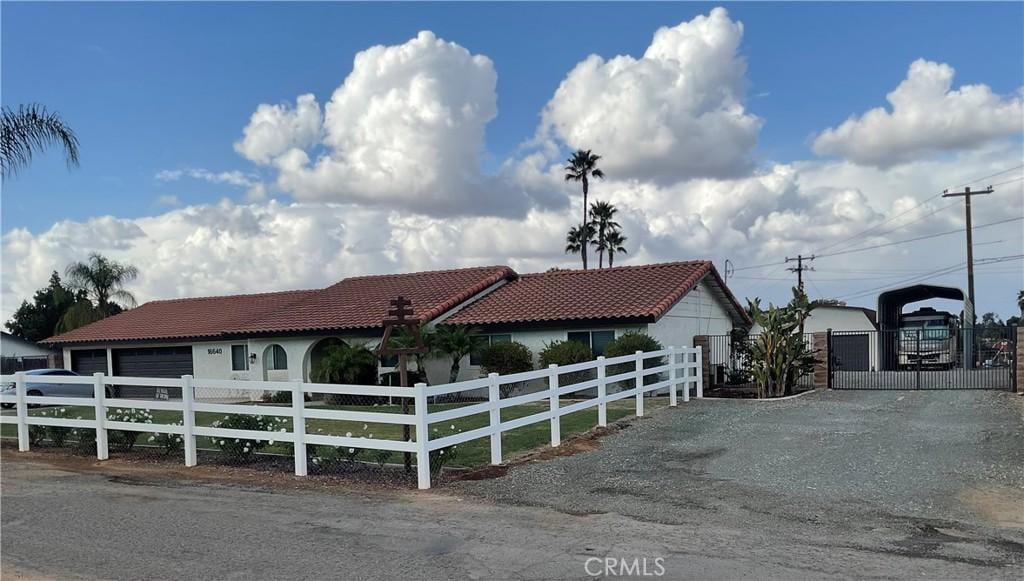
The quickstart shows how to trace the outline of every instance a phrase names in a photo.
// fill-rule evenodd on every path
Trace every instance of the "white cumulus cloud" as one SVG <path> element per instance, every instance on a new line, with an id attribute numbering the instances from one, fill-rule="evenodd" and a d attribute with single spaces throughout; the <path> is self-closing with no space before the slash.
<path id="1" fill-rule="evenodd" d="M 294 147 L 307 147 L 317 142 L 320 136 L 322 119 L 320 108 L 313 94 L 305 94 L 298 97 L 294 108 L 281 104 L 277 105 L 261 104 L 252 115 L 248 124 L 243 131 L 243 138 L 234 144 L 235 150 L 248 159 L 261 164 L 269 163 L 273 158 Z"/>
<path id="2" fill-rule="evenodd" d="M 743 34 L 743 23 L 732 21 L 724 8 L 714 8 L 707 16 L 701 15 L 688 22 L 658 30 L 642 58 L 620 55 L 607 60 L 594 54 L 578 64 L 563 81 L 543 111 L 541 137 L 552 136 L 573 149 L 592 149 L 605 157 L 604 168 L 610 176 L 670 183 L 696 177 L 734 177 L 751 169 L 750 153 L 756 143 L 762 120 L 746 111 L 743 104 L 746 64 L 738 50 Z"/>
<path id="3" fill-rule="evenodd" d="M 1020 95 L 1003 97 L 995 93 L 985 84 L 965 85 L 953 90 L 954 69 L 948 65 L 920 59 L 910 65 L 906 78 L 887 97 L 891 110 L 881 107 L 873 109 L 858 117 L 852 117 L 837 127 L 827 129 L 815 138 L 812 149 L 820 155 L 835 155 L 863 165 L 887 167 L 932 155 L 938 152 L 975 148 L 993 139 L 1024 133 L 1024 103 Z"/>

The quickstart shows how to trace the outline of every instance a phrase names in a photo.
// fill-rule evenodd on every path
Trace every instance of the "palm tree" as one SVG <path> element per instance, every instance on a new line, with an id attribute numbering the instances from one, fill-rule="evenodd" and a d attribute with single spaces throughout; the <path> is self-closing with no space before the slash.
<path id="1" fill-rule="evenodd" d="M 599 201 L 591 205 L 590 210 L 591 223 L 596 232 L 596 246 L 599 257 L 599 268 L 603 268 L 603 260 L 607 247 L 607 234 L 618 230 L 621 226 L 613 220 L 617 210 L 611 203 Z"/>
<path id="2" fill-rule="evenodd" d="M 461 361 L 464 357 L 477 352 L 483 347 L 483 338 L 464 326 L 452 325 L 442 325 L 437 327 L 433 335 L 432 346 L 434 353 L 451 358 L 450 383 L 456 382 L 460 371 Z"/>
<path id="3" fill-rule="evenodd" d="M 311 373 L 311 378 L 315 381 L 321 383 L 372 385 L 376 383 L 378 364 L 377 357 L 374 352 L 364 345 L 352 345 L 342 342 L 325 346 L 322 354 Z"/>
<path id="4" fill-rule="evenodd" d="M 34 155 L 44 148 L 56 144 L 63 148 L 68 168 L 77 166 L 79 162 L 79 142 L 74 132 L 56 112 L 48 112 L 44 106 L 36 104 L 20 105 L 17 110 L 2 106 L 0 126 L 0 177 L 6 177 L 29 165 Z"/>
<path id="5" fill-rule="evenodd" d="M 1024 290 L 1019 290 L 1017 297 L 1017 304 L 1023 318 L 1024 316 Z"/>
<path id="6" fill-rule="evenodd" d="M 66 332 L 90 323 L 121 312 L 125 307 L 129 308 L 136 305 L 136 299 L 132 293 L 124 289 L 124 285 L 136 279 L 140 275 L 136 266 L 116 262 L 96 253 L 92 253 L 86 262 L 78 262 L 67 265 L 66 274 L 69 289 L 82 293 L 84 297 L 69 308 L 59 323 L 59 331 Z"/>
<path id="7" fill-rule="evenodd" d="M 583 193 L 583 213 L 581 225 L 585 228 L 587 223 L 589 181 L 590 177 L 604 179 L 604 173 L 596 165 L 601 156 L 592 154 L 590 150 L 578 150 L 567 160 L 565 180 L 581 182 Z M 586 245 L 582 245 L 580 251 L 584 271 L 588 267 Z"/>
<path id="8" fill-rule="evenodd" d="M 626 254 L 627 250 L 624 245 L 628 238 L 622 235 L 619 230 L 614 230 L 607 233 L 605 237 L 605 252 L 607 252 L 609 263 L 609 268 L 613 267 L 614 257 L 616 253 Z"/>
<path id="9" fill-rule="evenodd" d="M 565 253 L 580 254 L 587 246 L 593 242 L 594 234 L 594 230 L 593 225 L 588 223 L 584 225 L 584 229 L 578 226 L 573 226 L 567 233 L 566 240 Z"/>

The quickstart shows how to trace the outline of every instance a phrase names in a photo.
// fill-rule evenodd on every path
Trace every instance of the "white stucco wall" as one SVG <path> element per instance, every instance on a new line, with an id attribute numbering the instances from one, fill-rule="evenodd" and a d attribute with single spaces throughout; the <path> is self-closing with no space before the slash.
<path id="1" fill-rule="evenodd" d="M 666 346 L 693 347 L 693 336 L 698 335 L 726 335 L 733 329 L 733 323 L 726 305 L 722 304 L 706 279 L 700 282 L 694 289 L 674 305 L 661 319 L 650 325 L 649 333 Z"/>

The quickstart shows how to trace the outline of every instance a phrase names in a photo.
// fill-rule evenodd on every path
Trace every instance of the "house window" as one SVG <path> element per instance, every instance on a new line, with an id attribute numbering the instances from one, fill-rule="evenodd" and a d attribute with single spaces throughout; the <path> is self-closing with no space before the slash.
<path id="1" fill-rule="evenodd" d="M 603 355 L 606 346 L 615 339 L 615 332 L 612 330 L 601 330 L 599 331 L 576 331 L 568 332 L 567 337 L 569 341 L 577 341 L 589 346 L 595 356 Z"/>
<path id="2" fill-rule="evenodd" d="M 245 371 L 249 369 L 248 356 L 248 349 L 247 345 L 231 345 L 232 371 Z"/>
<path id="3" fill-rule="evenodd" d="M 264 365 L 267 370 L 287 370 L 288 366 L 286 353 L 282 346 L 275 344 L 267 348 L 264 358 Z"/>
<path id="4" fill-rule="evenodd" d="M 397 368 L 400 362 L 399 355 L 395 354 L 388 355 L 380 357 L 380 366 L 384 368 Z"/>
<path id="5" fill-rule="evenodd" d="M 482 337 L 482 345 L 485 347 L 492 345 L 496 343 L 508 342 L 512 341 L 512 334 L 493 334 L 491 335 L 486 335 Z M 482 353 L 483 349 L 479 352 L 470 353 L 470 365 L 474 366 L 478 366 L 482 365 Z"/>

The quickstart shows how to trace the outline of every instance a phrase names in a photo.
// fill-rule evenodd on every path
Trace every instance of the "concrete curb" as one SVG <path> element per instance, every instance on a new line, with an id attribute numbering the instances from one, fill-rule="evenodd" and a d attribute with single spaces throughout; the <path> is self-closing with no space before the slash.
<path id="1" fill-rule="evenodd" d="M 777 398 L 764 399 L 750 398 L 738 398 L 716 397 L 707 397 L 699 398 L 704 400 L 727 401 L 758 402 L 764 403 L 767 402 L 775 402 L 789 400 L 797 398 L 821 391 L 823 391 L 823 388 L 817 388 L 794 395 Z"/>

